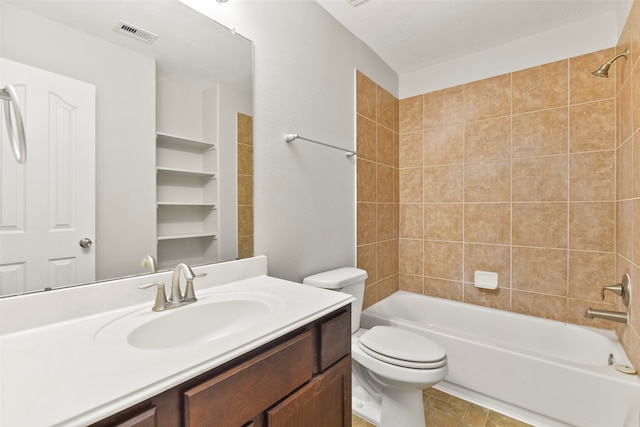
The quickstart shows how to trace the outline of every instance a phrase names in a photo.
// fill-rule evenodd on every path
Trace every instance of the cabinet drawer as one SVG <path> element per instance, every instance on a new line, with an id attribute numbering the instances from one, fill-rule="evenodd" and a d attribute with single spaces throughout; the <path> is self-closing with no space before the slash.
<path id="1" fill-rule="evenodd" d="M 320 325 L 320 371 L 323 371 L 340 359 L 350 353 L 351 347 L 351 312 L 346 312 Z"/>
<path id="2" fill-rule="evenodd" d="M 310 379 L 313 371 L 313 345 L 311 332 L 308 331 L 218 376 L 184 392 L 185 418 L 185 426 L 221 425 L 241 426 Z"/>

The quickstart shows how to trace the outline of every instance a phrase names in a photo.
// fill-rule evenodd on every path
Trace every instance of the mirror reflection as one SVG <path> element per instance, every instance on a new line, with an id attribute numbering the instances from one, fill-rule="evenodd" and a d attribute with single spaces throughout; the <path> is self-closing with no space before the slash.
<path id="1" fill-rule="evenodd" d="M 0 295 L 5 296 L 149 272 L 147 255 L 157 260 L 159 270 L 172 268 L 181 261 L 194 265 L 253 255 L 252 162 L 252 43 L 178 1 L 59 0 L 1 0 L 0 5 L 0 87 L 11 84 L 18 94 L 27 140 L 27 162 L 19 165 L 11 152 L 6 125 L 2 123 L 0 149 Z"/>

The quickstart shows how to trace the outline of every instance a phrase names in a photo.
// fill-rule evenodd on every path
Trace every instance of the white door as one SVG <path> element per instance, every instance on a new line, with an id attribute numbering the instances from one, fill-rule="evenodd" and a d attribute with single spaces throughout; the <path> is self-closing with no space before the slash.
<path id="1" fill-rule="evenodd" d="M 95 280 L 95 245 L 83 249 L 80 244 L 81 239 L 95 240 L 95 86 L 90 84 L 12 61 L 0 57 L 0 89 L 9 83 L 16 89 L 23 115 L 27 145 L 27 162 L 19 165 L 13 157 L 3 116 L 0 138 L 0 296 Z"/>

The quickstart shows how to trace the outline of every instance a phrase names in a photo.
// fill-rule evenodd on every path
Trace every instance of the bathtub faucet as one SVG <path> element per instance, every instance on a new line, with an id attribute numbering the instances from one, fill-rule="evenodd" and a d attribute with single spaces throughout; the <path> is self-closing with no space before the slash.
<path id="1" fill-rule="evenodd" d="M 611 311 L 605 310 L 596 310 L 588 307 L 585 313 L 585 317 L 589 319 L 598 318 L 612 321 L 622 323 L 628 323 L 628 313 L 624 312 Z"/>

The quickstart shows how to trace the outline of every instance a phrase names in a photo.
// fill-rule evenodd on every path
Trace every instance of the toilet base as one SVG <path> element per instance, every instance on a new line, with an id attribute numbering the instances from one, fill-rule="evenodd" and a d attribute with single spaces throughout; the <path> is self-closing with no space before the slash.
<path id="1" fill-rule="evenodd" d="M 425 423 L 422 390 L 410 389 L 401 389 L 390 387 L 386 387 L 382 395 L 371 395 L 360 385 L 355 377 L 353 377 L 352 400 L 352 411 L 354 414 L 378 427 L 426 427 Z"/>

